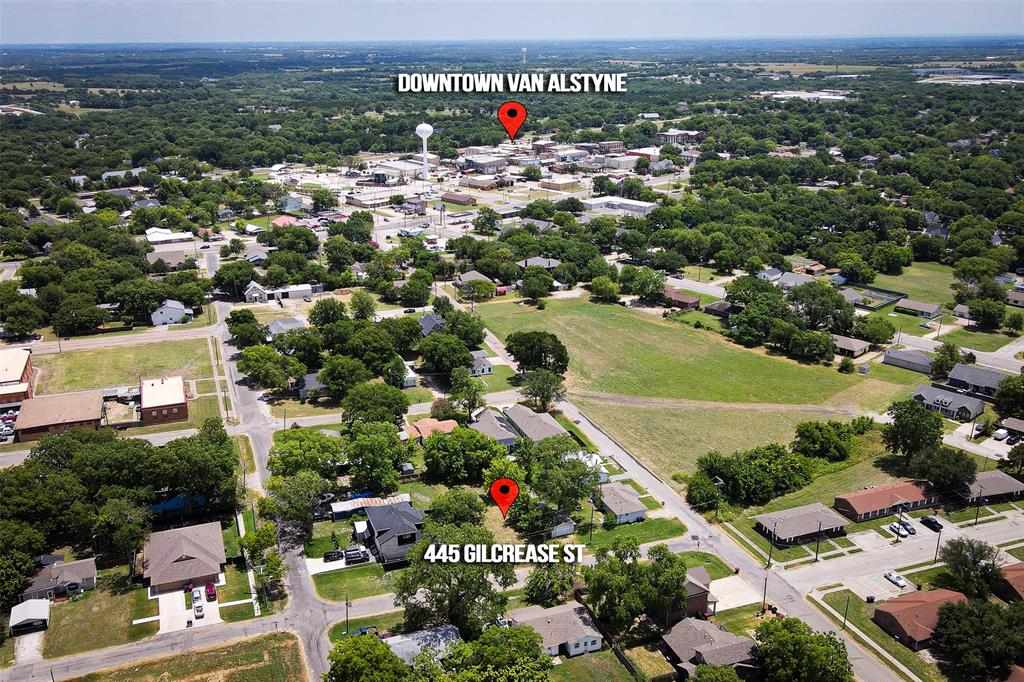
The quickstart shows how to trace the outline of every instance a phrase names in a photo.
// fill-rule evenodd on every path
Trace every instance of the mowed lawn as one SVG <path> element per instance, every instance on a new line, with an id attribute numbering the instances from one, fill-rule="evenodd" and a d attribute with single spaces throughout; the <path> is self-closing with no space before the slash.
<path id="1" fill-rule="evenodd" d="M 298 638 L 294 634 L 281 632 L 243 640 L 225 646 L 184 652 L 161 658 L 75 678 L 76 682 L 163 682 L 168 679 L 195 682 L 210 680 L 257 682 L 299 682 L 306 679 L 307 675 Z"/>
<path id="2" fill-rule="evenodd" d="M 903 270 L 902 275 L 894 276 L 881 274 L 877 275 L 872 285 L 881 288 L 905 292 L 909 298 L 923 302 L 943 304 L 953 301 L 953 268 L 947 265 L 930 262 L 917 262 Z"/>
<path id="3" fill-rule="evenodd" d="M 318 574 L 312 577 L 317 592 L 322 598 L 332 601 L 344 602 L 346 598 L 353 600 L 387 593 L 391 591 L 384 581 L 384 570 L 379 564 L 371 563 L 349 568 L 344 568 L 331 572 Z"/>
<path id="4" fill-rule="evenodd" d="M 609 648 L 601 651 L 571 658 L 561 657 L 562 663 L 552 668 L 550 674 L 552 682 L 632 682 L 634 678 L 618 660 Z"/>
<path id="5" fill-rule="evenodd" d="M 694 329 L 619 306 L 597 304 L 581 299 L 548 300 L 546 310 L 510 303 L 490 303 L 476 306 L 489 328 L 503 339 L 515 330 L 545 330 L 555 333 L 567 347 L 570 357 L 569 388 L 636 396 L 677 398 L 707 401 L 817 404 L 855 383 L 858 377 L 840 374 L 833 369 L 803 365 L 742 348 L 715 334 Z"/>
<path id="6" fill-rule="evenodd" d="M 961 347 L 983 352 L 992 352 L 1004 346 L 1018 337 L 996 332 L 994 332 L 960 328 L 938 337 L 940 341 L 951 343 Z"/>
<path id="7" fill-rule="evenodd" d="M 60 354 L 47 354 L 33 357 L 33 363 L 41 371 L 36 393 L 47 394 L 120 386 L 137 386 L 140 378 L 180 375 L 187 379 L 207 378 L 213 375 L 207 341 L 203 338 L 87 350 L 69 351 Z"/>

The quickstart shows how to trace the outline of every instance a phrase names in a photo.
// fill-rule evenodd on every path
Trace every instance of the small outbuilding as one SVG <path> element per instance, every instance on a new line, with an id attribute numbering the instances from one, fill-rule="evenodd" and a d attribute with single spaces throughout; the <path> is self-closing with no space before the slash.
<path id="1" fill-rule="evenodd" d="M 50 603 L 48 599 L 29 599 L 16 605 L 11 609 L 9 622 L 10 634 L 14 636 L 47 629 L 49 624 L 50 614 Z"/>

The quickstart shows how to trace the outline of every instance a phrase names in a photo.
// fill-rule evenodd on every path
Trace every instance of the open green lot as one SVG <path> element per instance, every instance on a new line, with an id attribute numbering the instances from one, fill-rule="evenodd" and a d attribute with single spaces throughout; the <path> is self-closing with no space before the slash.
<path id="1" fill-rule="evenodd" d="M 676 670 L 661 652 L 660 642 L 656 639 L 653 643 L 629 647 L 623 651 L 635 667 L 640 670 L 646 679 L 675 679 Z M 660 676 L 668 676 L 663 678 Z"/>
<path id="2" fill-rule="evenodd" d="M 687 568 L 703 567 L 707 569 L 710 579 L 715 580 L 734 575 L 733 569 L 728 566 L 716 555 L 708 553 L 696 551 L 687 551 L 679 554 L 685 561 Z"/>
<path id="3" fill-rule="evenodd" d="M 393 630 L 404 621 L 404 611 L 395 611 L 386 613 L 358 618 L 351 618 L 347 623 L 343 620 L 333 625 L 328 633 L 331 641 L 335 642 L 345 637 L 347 632 L 353 632 L 363 627 L 376 627 L 379 633 L 383 633 L 387 630 Z"/>
<path id="4" fill-rule="evenodd" d="M 684 535 L 687 527 L 678 519 L 660 518 L 650 518 L 641 522 L 617 525 L 609 530 L 604 529 L 600 524 L 600 514 L 595 520 L 595 526 L 592 541 L 590 538 L 589 511 L 584 524 L 577 526 L 576 542 L 586 544 L 592 552 L 601 547 L 610 547 L 617 538 L 635 538 L 638 543 L 642 544 L 675 538 Z"/>
<path id="5" fill-rule="evenodd" d="M 915 262 L 911 266 L 904 268 L 903 273 L 897 276 L 878 274 L 872 285 L 881 288 L 905 292 L 908 298 L 928 303 L 945 304 L 953 301 L 953 292 L 951 287 L 953 282 L 953 268 L 947 265 L 931 262 Z"/>
<path id="6" fill-rule="evenodd" d="M 710 620 L 734 634 L 744 636 L 752 636 L 757 627 L 765 618 L 759 615 L 762 603 L 758 602 L 715 613 Z"/>
<path id="7" fill-rule="evenodd" d="M 633 678 L 625 667 L 620 663 L 611 650 L 606 649 L 602 651 L 570 658 L 562 657 L 562 663 L 552 669 L 550 674 L 552 682 L 633 682 Z"/>
<path id="8" fill-rule="evenodd" d="M 1024 546 L 1011 549 L 1005 551 L 1012 556 L 1021 561 L 1024 561 Z"/>
<path id="9" fill-rule="evenodd" d="M 507 365 L 502 365 L 494 364 L 492 374 L 480 377 L 485 387 L 485 393 L 491 393 L 508 390 L 514 387 L 508 382 L 515 374 L 514 370 Z"/>
<path id="10" fill-rule="evenodd" d="M 203 339 L 184 339 L 186 340 L 122 346 L 91 350 L 68 351 L 60 354 L 46 354 L 33 358 L 33 363 L 41 371 L 36 393 L 47 394 L 109 387 L 137 385 L 140 377 L 145 378 L 180 375 L 187 379 L 207 378 L 213 375 L 207 341 Z"/>
<path id="11" fill-rule="evenodd" d="M 243 640 L 221 647 L 183 652 L 170 656 L 75 678 L 77 682 L 164 682 L 170 680 L 185 682 L 203 682 L 214 680 L 229 682 L 299 682 L 306 679 L 307 675 L 298 638 L 294 634 L 281 632 Z"/>
<path id="12" fill-rule="evenodd" d="M 870 640 L 895 658 L 910 670 L 919 678 L 928 682 L 942 682 L 946 679 L 935 665 L 927 662 L 920 656 L 896 641 L 871 620 L 875 608 L 865 603 L 860 597 L 848 590 L 841 590 L 824 595 L 823 601 L 840 614 L 847 612 L 848 622 L 865 634 Z M 827 616 L 840 626 L 842 621 L 826 611 Z M 906 678 L 894 668 L 893 673 L 900 677 Z M 859 639 L 856 635 L 848 631 L 851 637 Z M 880 658 L 881 662 L 886 663 L 886 659 Z M 849 609 L 845 610 L 848 599 Z"/>
<path id="13" fill-rule="evenodd" d="M 129 583 L 127 566 L 100 570 L 96 588 L 71 601 L 53 605 L 49 627 L 44 636 L 42 649 L 44 657 L 53 658 L 133 642 L 156 634 L 159 623 L 153 622 L 132 626 L 132 620 L 158 614 L 158 602 L 147 598 L 148 591 L 137 583 Z"/>
<path id="14" fill-rule="evenodd" d="M 951 343 L 961 347 L 983 352 L 992 352 L 1008 344 L 1018 337 L 998 332 L 991 332 L 959 328 L 949 333 L 943 334 L 939 337 L 940 341 Z"/>
<path id="15" fill-rule="evenodd" d="M 630 395 L 711 401 L 796 403 L 815 404 L 853 385 L 858 379 L 826 368 L 804 365 L 743 348 L 715 335 L 619 306 L 592 304 L 586 298 L 549 300 L 545 310 L 509 303 L 489 303 L 478 305 L 477 310 L 489 328 L 502 338 L 516 330 L 545 330 L 556 334 L 567 347 L 570 357 L 569 387 L 573 389 Z"/>
<path id="16" fill-rule="evenodd" d="M 318 594 L 323 598 L 328 600 L 343 602 L 346 597 L 351 600 L 388 593 L 391 589 L 384 584 L 384 569 L 376 563 L 372 563 L 352 568 L 346 568 L 313 576 L 313 581 Z"/>
<path id="17" fill-rule="evenodd" d="M 9 626 L 9 614 L 4 616 L 0 617 L 0 626 L 5 634 L 3 643 L 0 646 L 0 668 L 5 668 L 14 664 L 15 660 L 15 638 L 6 636 L 7 630 Z"/>
<path id="18" fill-rule="evenodd" d="M 336 536 L 339 548 L 347 547 L 352 541 L 353 526 L 350 519 L 334 521 L 323 521 L 314 523 L 312 536 L 304 545 L 305 554 L 307 558 L 322 558 L 325 552 L 335 549 L 334 542 Z"/>

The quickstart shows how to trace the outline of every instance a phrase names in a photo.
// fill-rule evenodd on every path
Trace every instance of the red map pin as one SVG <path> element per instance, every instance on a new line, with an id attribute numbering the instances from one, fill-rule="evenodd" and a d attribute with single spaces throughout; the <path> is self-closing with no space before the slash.
<path id="1" fill-rule="evenodd" d="M 489 494 L 496 503 L 503 515 L 503 517 L 507 517 L 508 511 L 517 498 L 519 493 L 519 486 L 514 480 L 507 478 L 501 478 L 494 481 L 490 487 Z"/>
<path id="2" fill-rule="evenodd" d="M 497 113 L 499 120 L 513 142 L 516 135 L 525 121 L 527 115 L 527 111 L 524 105 L 515 101 L 509 101 L 504 103 L 498 108 Z"/>

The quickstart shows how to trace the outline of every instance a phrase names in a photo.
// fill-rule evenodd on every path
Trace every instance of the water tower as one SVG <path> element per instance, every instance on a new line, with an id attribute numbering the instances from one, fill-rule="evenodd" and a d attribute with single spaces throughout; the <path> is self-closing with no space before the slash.
<path id="1" fill-rule="evenodd" d="M 521 47 L 521 63 L 524 67 L 526 64 L 526 60 L 527 48 L 523 47 L 522 49 Z"/>
<path id="2" fill-rule="evenodd" d="M 433 127 L 427 123 L 420 123 L 415 130 L 416 134 L 421 138 L 423 143 L 422 150 L 422 180 L 427 181 L 429 172 L 427 157 L 427 141 L 434 131 Z"/>

